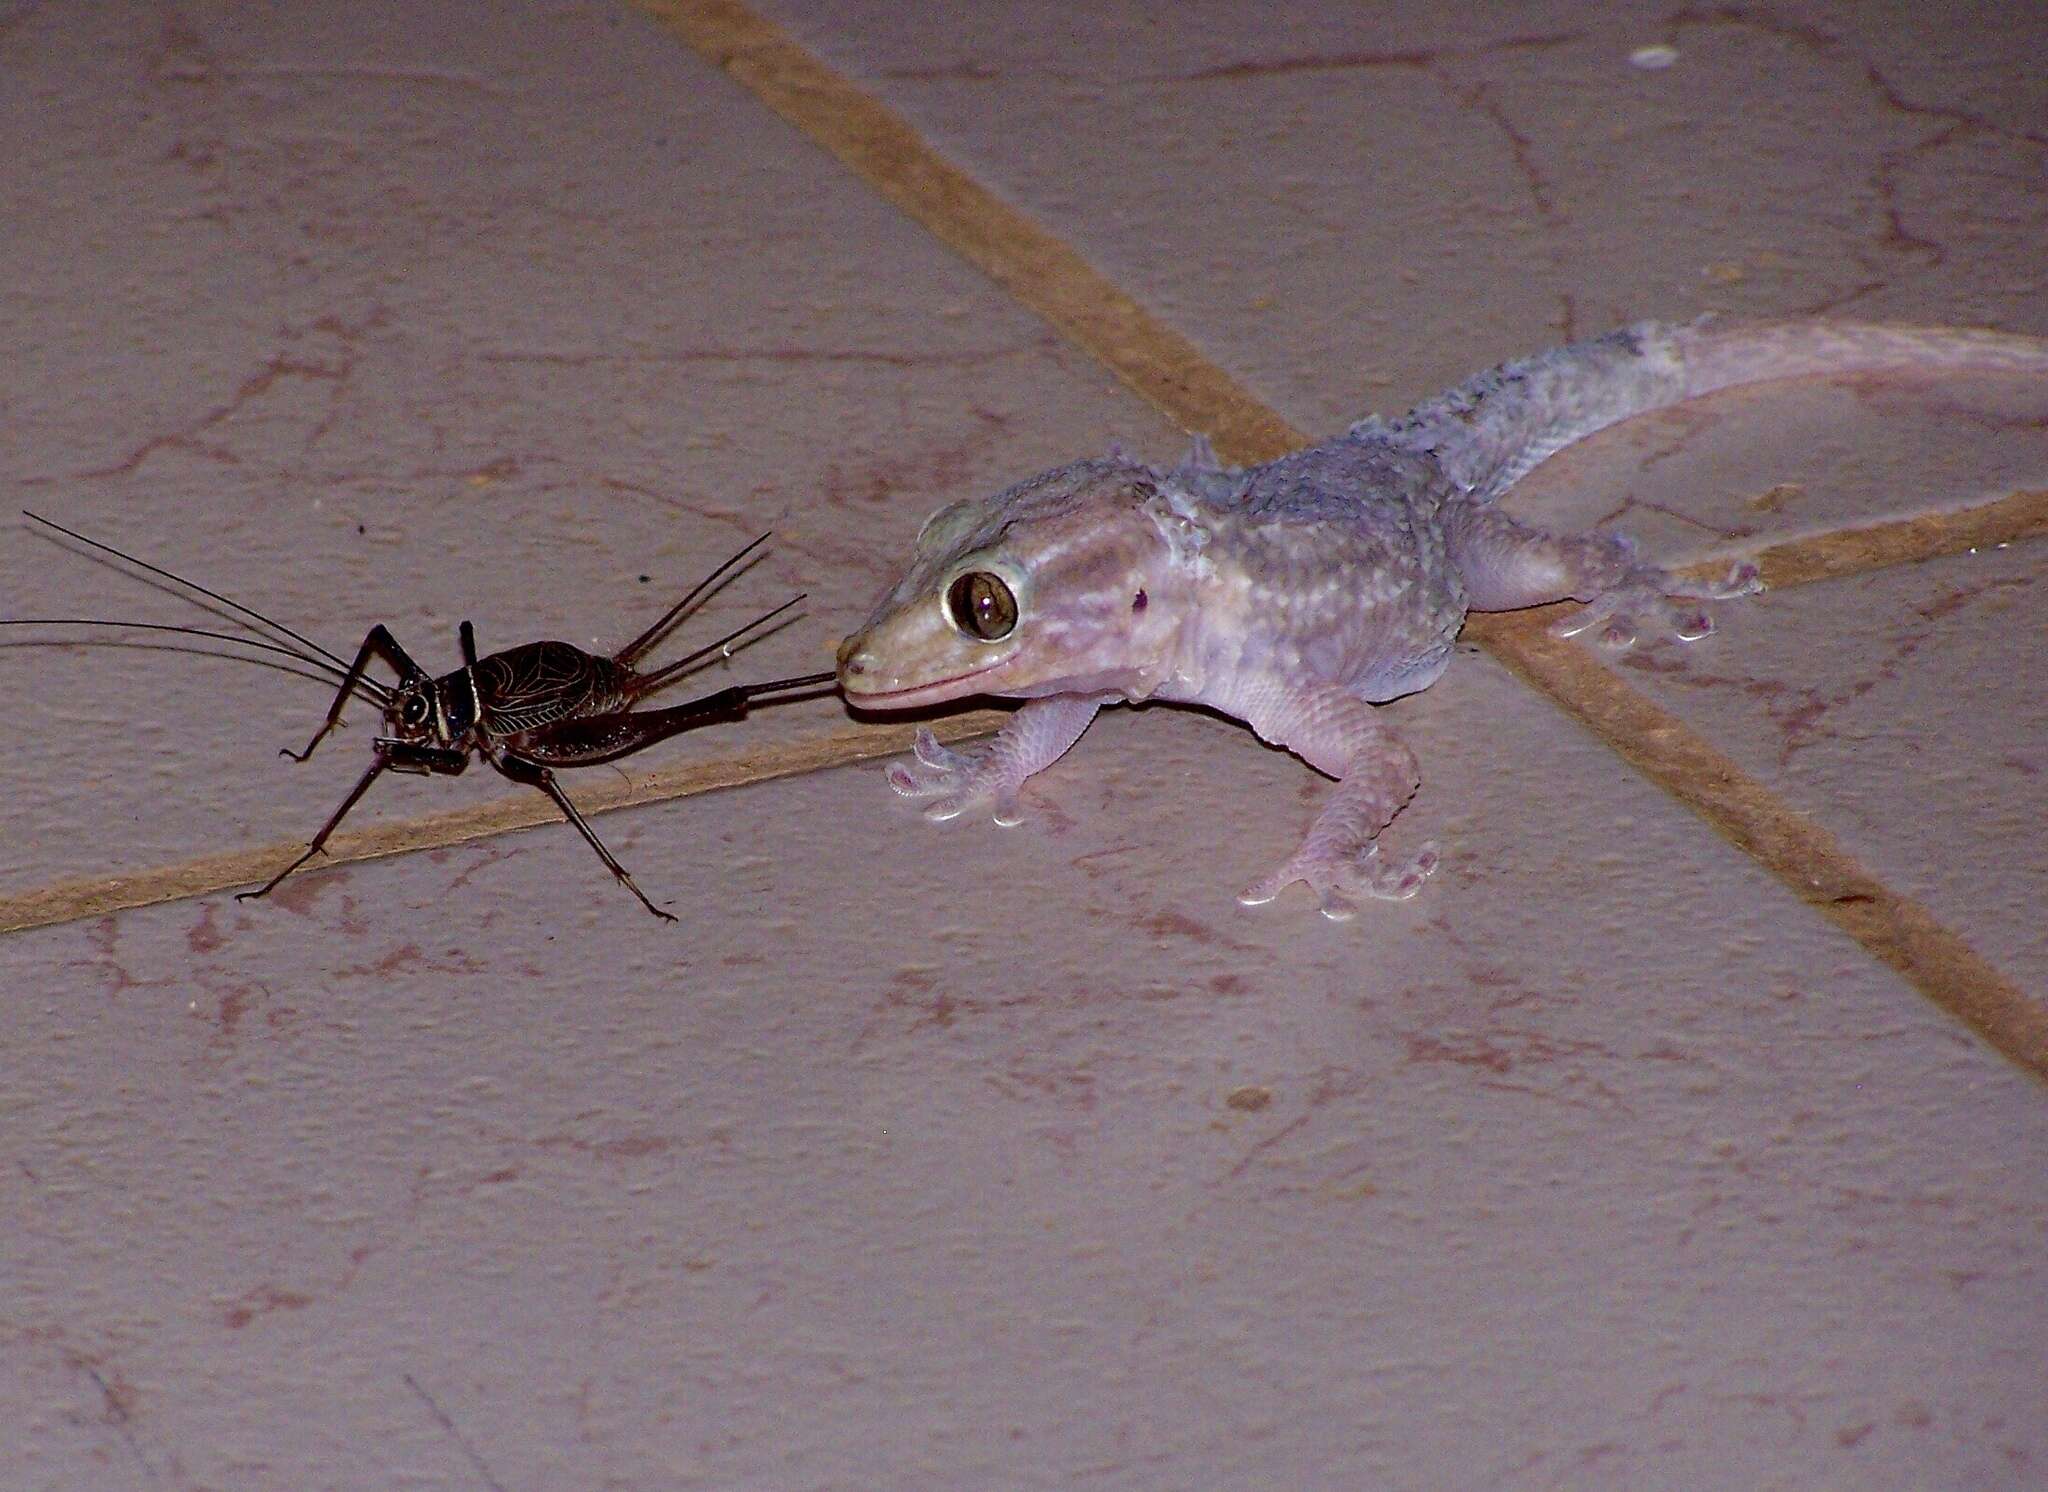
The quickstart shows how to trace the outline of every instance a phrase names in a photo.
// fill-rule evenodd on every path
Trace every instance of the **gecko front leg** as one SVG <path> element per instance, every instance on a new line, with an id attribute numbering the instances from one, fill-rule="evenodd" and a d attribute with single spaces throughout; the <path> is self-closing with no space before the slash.
<path id="1" fill-rule="evenodd" d="M 937 797 L 924 811 L 927 819 L 946 821 L 981 802 L 992 801 L 996 824 L 1012 827 L 1023 819 L 1019 793 L 1022 783 L 1057 760 L 1076 742 L 1103 705 L 1118 698 L 1110 694 L 1055 695 L 1027 702 L 990 741 L 960 752 L 941 745 L 929 729 L 919 729 L 914 746 L 916 764 L 894 763 L 888 769 L 889 784 L 900 794 L 913 798 Z"/>
<path id="2" fill-rule="evenodd" d="M 1319 770 L 1339 779 L 1339 786 L 1320 811 L 1298 849 L 1286 862 L 1239 894 L 1247 906 L 1270 901 L 1289 884 L 1304 880 L 1317 895 L 1322 915 L 1337 921 L 1353 916 L 1360 896 L 1401 901 L 1414 895 L 1438 865 L 1439 847 L 1429 842 L 1403 862 L 1382 860 L 1378 837 L 1416 792 L 1420 778 L 1414 753 L 1376 721 L 1375 707 L 1340 687 L 1320 686 L 1293 690 L 1251 712 L 1248 721 L 1263 739 L 1295 752 Z"/>
<path id="3" fill-rule="evenodd" d="M 1493 506 L 1465 499 L 1446 512 L 1444 524 L 1450 557 L 1457 568 L 1471 609 L 1485 611 L 1511 610 L 1567 599 L 1586 601 L 1585 608 L 1557 625 L 1557 635 L 1570 637 L 1600 625 L 1602 642 L 1627 648 L 1643 633 L 1692 641 L 1710 634 L 1715 625 L 1703 602 L 1732 599 L 1763 589 L 1754 564 L 1737 563 L 1721 581 L 1694 581 L 1642 560 L 1628 537 L 1610 531 L 1559 536 L 1519 523 Z"/>

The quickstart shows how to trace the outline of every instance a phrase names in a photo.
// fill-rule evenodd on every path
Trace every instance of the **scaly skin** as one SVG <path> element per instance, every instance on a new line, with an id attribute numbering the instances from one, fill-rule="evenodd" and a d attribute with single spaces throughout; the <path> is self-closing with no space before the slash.
<path id="1" fill-rule="evenodd" d="M 1351 916 L 1357 897 L 1410 897 L 1438 862 L 1433 844 L 1389 863 L 1377 840 L 1419 786 L 1415 758 L 1378 720 L 1377 705 L 1428 686 L 1441 674 L 1468 610 L 1508 610 L 1574 597 L 1589 604 L 1560 631 L 1600 627 L 1603 641 L 1626 647 L 1645 631 L 1690 641 L 1713 630 L 1703 603 L 1760 590 L 1753 566 L 1736 566 L 1722 582 L 1698 585 L 1641 562 L 1619 534 L 1551 535 L 1514 522 L 1493 501 L 1553 451 L 1620 420 L 1736 384 L 1828 373 L 1969 368 L 2048 376 L 2048 343 L 1993 333 L 1816 322 L 1707 323 L 1675 328 L 1649 323 L 1503 365 L 1393 421 L 1365 419 L 1340 438 L 1255 468 L 1223 469 L 1200 440 L 1183 464 L 1163 471 L 1116 456 L 1053 468 L 995 496 L 951 504 L 924 525 L 911 568 L 839 650 L 840 685 L 853 706 L 894 710 L 985 694 L 1029 700 L 990 744 L 955 753 L 921 732 L 914 762 L 889 769 L 897 792 L 938 799 L 926 812 L 943 819 L 990 801 L 1001 824 L 1020 819 L 1019 787 L 1065 753 L 1105 703 L 1158 699 L 1210 705 L 1339 782 L 1294 855 L 1240 895 L 1262 903 L 1296 880 L 1309 883 L 1327 917 Z"/>

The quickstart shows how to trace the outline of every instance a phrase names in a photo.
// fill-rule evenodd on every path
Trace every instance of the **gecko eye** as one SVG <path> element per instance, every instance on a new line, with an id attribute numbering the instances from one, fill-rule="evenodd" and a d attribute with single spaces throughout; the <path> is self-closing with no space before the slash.
<path id="1" fill-rule="evenodd" d="M 995 641 L 1007 636 L 1015 627 L 1018 613 L 1015 597 L 1007 585 L 995 575 L 981 570 L 961 575 L 947 590 L 946 600 L 951 619 L 956 628 L 980 640 Z"/>

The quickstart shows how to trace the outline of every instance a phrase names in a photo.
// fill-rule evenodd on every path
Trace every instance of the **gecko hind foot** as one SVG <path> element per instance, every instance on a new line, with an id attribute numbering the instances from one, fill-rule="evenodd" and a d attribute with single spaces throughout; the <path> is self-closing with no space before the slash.
<path id="1" fill-rule="evenodd" d="M 1757 566 L 1746 561 L 1734 565 L 1725 578 L 1717 581 L 1694 581 L 1654 566 L 1632 566 L 1615 585 L 1603 591 L 1578 612 L 1551 629 L 1558 637 L 1573 637 L 1599 626 L 1599 642 L 1618 649 L 1630 647 L 1644 634 L 1690 642 L 1712 634 L 1716 625 L 1704 602 L 1734 599 L 1763 590 Z"/>
<path id="2" fill-rule="evenodd" d="M 915 763 L 895 762 L 886 770 L 890 787 L 904 797 L 938 799 L 924 808 L 924 817 L 934 822 L 948 821 L 985 800 L 993 803 L 995 823 L 1009 828 L 1021 822 L 1023 815 L 1017 789 L 989 742 L 965 752 L 943 746 L 929 729 L 919 729 L 914 744 Z"/>
<path id="3" fill-rule="evenodd" d="M 1376 842 L 1349 856 L 1304 850 L 1238 895 L 1241 903 L 1254 906 L 1273 900 L 1283 888 L 1297 881 L 1305 881 L 1316 894 L 1322 915 L 1336 922 L 1354 917 L 1359 899 L 1406 900 L 1414 896 L 1440 864 L 1440 846 L 1430 841 L 1403 862 L 1385 860 Z"/>

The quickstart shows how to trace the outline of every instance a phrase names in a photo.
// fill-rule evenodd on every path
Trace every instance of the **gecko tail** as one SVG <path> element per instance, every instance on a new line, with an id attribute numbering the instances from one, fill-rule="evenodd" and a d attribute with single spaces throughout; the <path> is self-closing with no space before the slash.
<path id="1" fill-rule="evenodd" d="M 1707 318 L 1671 331 L 1686 372 L 1687 399 L 1738 385 L 1795 377 L 1895 370 L 1930 376 L 1963 371 L 2048 375 L 2048 340 L 1988 330 L 1813 320 L 1755 321 Z"/>
<path id="2" fill-rule="evenodd" d="M 1884 372 L 1929 376 L 1972 370 L 2048 377 L 2048 340 L 1982 330 L 1809 320 L 1757 321 L 1708 317 L 1682 326 L 1647 322 L 1500 365 L 1446 392 L 1393 421 L 1371 418 L 1351 427 L 1352 439 L 1381 440 L 1433 457 L 1449 477 L 1480 500 L 1495 500 L 1551 454 L 1612 424 L 1727 388 L 1788 378 Z"/>

